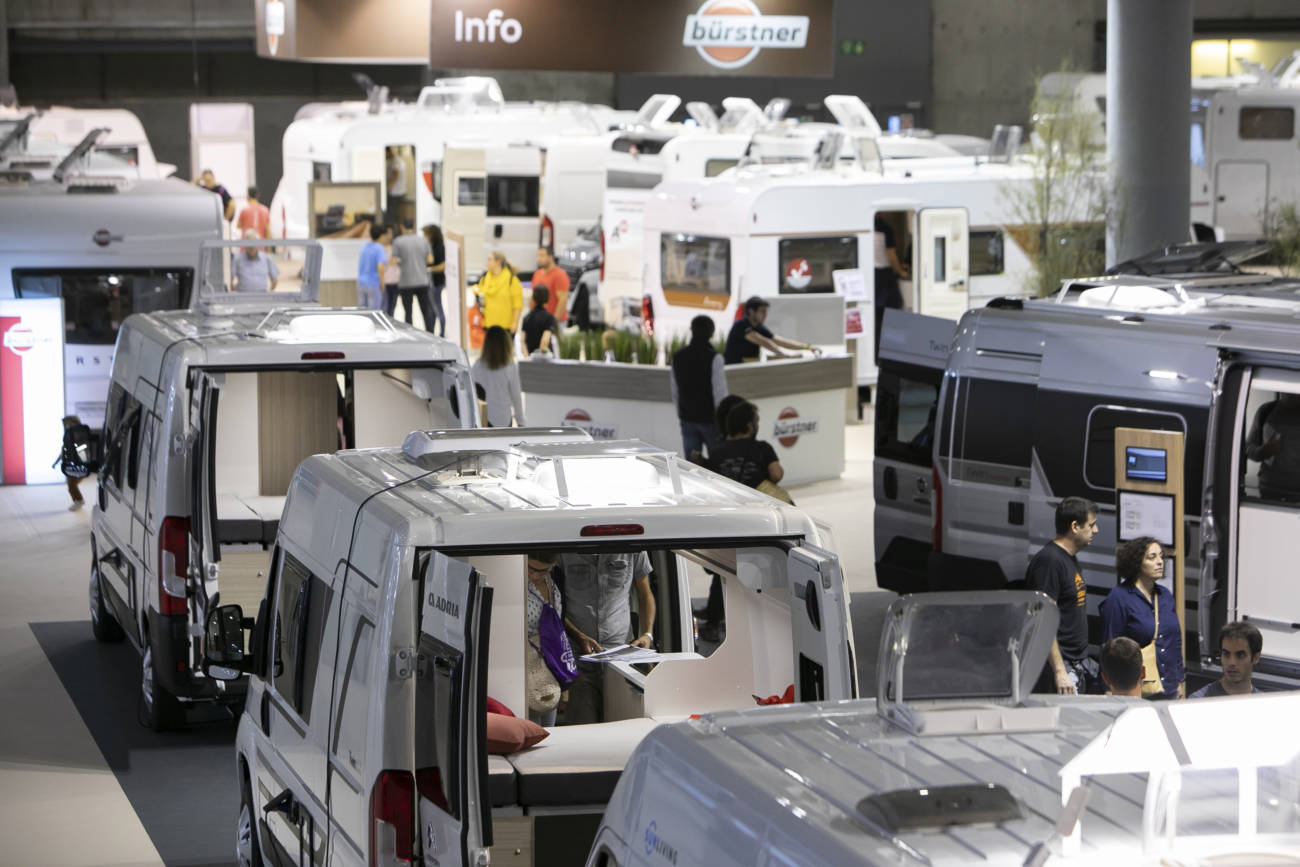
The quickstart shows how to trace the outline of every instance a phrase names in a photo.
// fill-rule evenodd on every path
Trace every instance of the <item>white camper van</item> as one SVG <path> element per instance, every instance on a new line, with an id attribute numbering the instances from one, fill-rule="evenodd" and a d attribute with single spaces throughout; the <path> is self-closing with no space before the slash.
<path id="1" fill-rule="evenodd" d="M 31 114 L 33 119 L 30 131 L 33 144 L 49 143 L 64 148 L 75 145 L 93 130 L 102 128 L 105 132 L 96 140 L 94 150 L 115 157 L 126 163 L 132 178 L 155 180 L 170 176 L 177 170 L 175 165 L 158 162 L 140 120 L 134 113 L 124 109 L 95 109 L 52 106 L 42 109 L 22 107 L 9 110 L 0 110 L 0 126 Z"/>
<path id="2" fill-rule="evenodd" d="M 1300 782 L 1300 748 L 1289 734 L 1300 702 L 1296 694 L 1156 703 L 1129 697 L 1027 696 L 1055 633 L 1056 606 L 1040 593 L 1006 592 L 905 597 L 891 606 L 881 644 L 877 699 L 710 714 L 657 728 L 637 748 L 610 801 L 586 867 L 743 867 L 781 864 L 790 867 L 961 867 L 975 863 L 1010 867 L 1292 863 L 1300 841 L 1294 793 Z"/>
<path id="3" fill-rule="evenodd" d="M 201 242 L 220 239 L 223 221 L 217 196 L 176 179 L 131 181 L 121 178 L 126 166 L 109 156 L 86 154 L 92 165 L 88 174 L 69 168 L 59 181 L 50 177 L 69 152 L 64 147 L 50 157 L 33 156 L 31 151 L 7 153 L 0 192 L 0 298 L 63 300 L 64 329 L 65 410 L 95 428 L 102 423 L 109 373 L 119 326 L 132 313 L 184 308 L 189 302 Z M 44 168 L 21 168 L 27 160 L 38 160 Z"/>
<path id="4" fill-rule="evenodd" d="M 452 344 L 375 312 L 317 307 L 320 245 L 307 243 L 300 292 L 231 292 L 223 275 L 231 255 L 265 254 L 271 242 L 205 243 L 200 258 L 200 279 L 189 310 L 136 313 L 125 320 L 118 337 L 105 424 L 105 458 L 91 523 L 90 606 L 94 633 L 101 642 L 128 638 L 142 653 L 141 719 L 156 729 L 180 724 L 185 707 L 201 701 L 238 701 L 243 691 L 202 674 L 202 624 L 209 608 L 223 600 L 252 604 L 261 597 L 272 544 L 291 475 L 302 457 L 347 446 L 377 446 L 396 441 L 414 424 L 458 425 L 452 408 L 474 405 L 464 352 Z"/>
<path id="5" fill-rule="evenodd" d="M 593 442 L 585 432 L 567 428 L 413 432 L 401 447 L 307 458 L 294 475 L 280 521 L 266 593 L 246 649 L 244 608 L 221 606 L 208 620 L 210 671 L 223 677 L 249 672 L 249 696 L 236 739 L 242 800 L 238 833 L 240 863 L 427 864 L 579 864 L 626 759 L 657 723 L 712 709 L 752 707 L 756 698 L 792 692 L 795 700 L 849 698 L 855 683 L 840 565 L 806 514 L 638 441 Z M 633 594 L 606 586 L 603 606 L 631 608 L 635 633 L 650 633 L 658 652 L 645 665 L 611 661 L 604 666 L 603 722 L 549 727 L 547 738 L 531 748 L 488 755 L 486 705 L 489 696 L 522 716 L 526 706 L 525 619 L 530 554 L 580 555 L 647 556 L 656 608 L 652 623 Z M 727 632 L 720 646 L 697 644 L 692 626 L 691 589 L 707 587 L 710 574 L 720 578 Z M 565 586 L 574 588 L 581 573 L 570 571 Z"/>

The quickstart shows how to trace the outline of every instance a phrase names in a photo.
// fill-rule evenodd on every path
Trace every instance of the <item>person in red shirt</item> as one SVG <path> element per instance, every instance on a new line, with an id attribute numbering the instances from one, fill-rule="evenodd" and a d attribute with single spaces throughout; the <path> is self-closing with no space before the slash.
<path id="1" fill-rule="evenodd" d="M 245 233 L 249 230 L 257 231 L 257 238 L 269 238 L 269 228 L 270 214 L 269 209 L 258 201 L 258 189 L 254 186 L 249 186 L 247 192 L 248 203 L 239 213 L 237 219 L 237 227 L 240 231 L 241 236 L 248 237 Z"/>
<path id="2" fill-rule="evenodd" d="M 556 265 L 552 250 L 548 247 L 539 247 L 537 255 L 538 268 L 531 279 L 533 288 L 543 286 L 547 288 L 550 298 L 544 307 L 561 323 L 567 322 L 567 301 L 570 285 L 569 275 L 564 270 Z"/>

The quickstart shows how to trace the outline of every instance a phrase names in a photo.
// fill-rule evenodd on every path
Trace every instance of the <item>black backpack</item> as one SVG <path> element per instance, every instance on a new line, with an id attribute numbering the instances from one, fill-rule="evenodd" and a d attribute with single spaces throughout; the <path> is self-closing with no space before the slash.
<path id="1" fill-rule="evenodd" d="M 89 426 L 84 424 L 77 424 L 65 429 L 61 454 L 56 464 L 65 476 L 80 479 L 98 471 L 99 462 L 94 434 Z"/>

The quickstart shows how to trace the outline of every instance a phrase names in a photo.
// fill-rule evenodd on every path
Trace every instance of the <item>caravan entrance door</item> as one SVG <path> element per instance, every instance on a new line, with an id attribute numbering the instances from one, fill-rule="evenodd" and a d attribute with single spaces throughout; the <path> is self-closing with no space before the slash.
<path id="1" fill-rule="evenodd" d="M 491 840 L 491 805 L 482 788 L 487 779 L 486 727 L 486 686 L 492 589 L 484 584 L 481 575 L 467 563 L 433 552 L 423 572 L 420 631 L 414 664 L 415 696 L 413 771 L 417 809 L 415 843 L 423 852 L 425 864 L 485 864 Z M 384 854 L 414 860 L 402 846 L 411 842 L 380 827 L 376 833 L 377 863 L 385 863 Z"/>
<path id="2" fill-rule="evenodd" d="M 1223 231 L 1225 239 L 1254 238 L 1262 236 L 1267 217 L 1267 208 L 1269 180 L 1267 162 L 1224 161 L 1217 164 L 1215 168 L 1214 222 L 1216 226 Z"/>
<path id="3" fill-rule="evenodd" d="M 464 238 L 463 260 L 466 271 L 466 285 L 471 284 L 486 268 L 485 258 L 488 250 L 485 246 L 487 210 L 487 181 L 485 152 L 483 148 L 470 146 L 448 146 L 444 152 L 442 189 L 443 195 L 443 233 L 457 233 Z"/>
<path id="4" fill-rule="evenodd" d="M 913 271 L 915 283 L 915 312 L 954 320 L 959 319 L 968 307 L 969 263 L 969 223 L 967 210 L 963 208 L 923 208 L 918 212 Z"/>

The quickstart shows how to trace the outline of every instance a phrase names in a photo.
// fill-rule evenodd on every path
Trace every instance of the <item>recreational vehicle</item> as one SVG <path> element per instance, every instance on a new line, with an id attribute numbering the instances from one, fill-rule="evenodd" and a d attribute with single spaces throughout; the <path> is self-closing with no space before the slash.
<path id="1" fill-rule="evenodd" d="M 93 109 L 53 106 L 43 109 L 24 107 L 0 111 L 0 126 L 29 115 L 33 117 L 29 138 L 33 144 L 48 143 L 65 149 L 74 146 L 94 129 L 106 130 L 95 142 L 94 151 L 118 158 L 130 168 L 129 177 L 143 179 L 162 179 L 175 173 L 176 165 L 158 162 L 139 118 L 134 113 L 124 109 Z"/>
<path id="2" fill-rule="evenodd" d="M 1088 587 L 1088 612 L 1096 627 L 1098 603 L 1114 585 L 1114 556 L 1118 527 L 1113 456 L 1116 427 L 1182 432 L 1185 444 L 1185 525 L 1186 657 L 1192 671 L 1217 672 L 1216 631 L 1229 620 L 1250 619 L 1264 634 L 1264 657 L 1255 672 L 1259 681 L 1294 688 L 1300 681 L 1300 646 L 1292 626 L 1300 617 L 1288 584 L 1277 579 L 1300 554 L 1300 498 L 1278 479 L 1291 459 L 1264 455 L 1247 444 L 1261 409 L 1300 391 L 1297 283 L 1266 276 L 1228 273 L 1181 277 L 1116 277 L 1075 283 L 1083 295 L 1074 303 L 1011 300 L 968 312 L 958 324 L 887 310 L 881 344 L 874 467 L 875 533 L 878 584 L 899 592 L 1003 587 L 1023 578 L 1030 555 L 1054 536 L 1053 510 L 1065 495 L 1085 496 L 1099 504 L 1099 535 L 1078 555 Z M 1167 300 L 1161 307 L 1133 303 L 1153 294 Z M 1289 432 L 1276 428 L 1283 449 Z"/>
<path id="3" fill-rule="evenodd" d="M 249 694 L 236 739 L 242 800 L 238 833 L 240 864 L 289 863 L 325 857 L 333 864 L 575 864 L 584 858 L 601 813 L 629 755 L 657 723 L 711 710 L 753 706 L 757 697 L 802 701 L 851 698 L 855 684 L 840 565 L 806 514 L 638 441 L 595 442 L 579 429 L 534 429 L 412 432 L 401 447 L 308 457 L 293 476 L 277 532 L 266 593 L 254 622 L 239 606 L 221 605 L 208 619 L 209 670 L 216 676 L 248 674 Z M 526 607 L 539 556 L 557 558 L 567 593 L 579 585 L 582 558 L 648 562 L 654 619 L 628 587 L 603 576 L 602 604 L 632 620 L 628 635 L 649 633 L 656 649 L 642 663 L 609 661 L 603 665 L 603 716 L 593 723 L 533 726 L 525 740 L 494 733 L 520 722 L 489 711 L 489 699 L 522 717 L 528 708 Z M 720 582 L 727 627 L 721 644 L 696 643 L 690 600 L 708 586 L 712 575 Z"/>
<path id="4" fill-rule="evenodd" d="M 114 157 L 86 153 L 87 168 L 68 166 L 57 181 L 52 176 L 70 152 L 63 147 L 47 159 L 40 150 L 6 153 L 4 180 L 0 184 L 0 251 L 6 266 L 0 270 L 0 299 L 61 299 L 64 330 L 58 337 L 64 359 L 65 381 L 54 386 L 64 390 L 65 412 L 92 426 L 101 425 L 114 345 L 120 325 L 130 314 L 187 307 L 201 242 L 220 239 L 223 221 L 217 196 L 176 179 L 134 181 L 123 178 L 126 166 Z"/>
<path id="5" fill-rule="evenodd" d="M 901 599 L 890 608 L 881 642 L 876 699 L 715 713 L 658 727 L 640 742 L 615 788 L 586 867 L 829 865 L 957 867 L 973 863 L 1022 867 L 1061 865 L 1281 864 L 1293 862 L 1300 839 L 1293 794 L 1300 781 L 1300 749 L 1289 734 L 1300 695 L 1251 696 L 1160 704 L 1125 697 L 1027 696 L 1056 631 L 1056 605 L 1039 593 L 1007 591 L 987 594 L 939 594 Z"/>
<path id="6" fill-rule="evenodd" d="M 90 609 L 94 634 L 101 642 L 128 638 L 142 655 L 141 720 L 157 730 L 183 723 L 185 709 L 197 702 L 239 702 L 244 686 L 210 679 L 202 672 L 203 624 L 208 610 L 225 601 L 254 605 L 261 596 L 289 480 L 298 461 L 310 454 L 393 443 L 414 425 L 472 426 L 473 393 L 463 350 L 422 330 L 399 323 L 379 312 L 318 307 L 320 245 L 299 241 L 304 263 L 298 292 L 231 291 L 226 275 L 231 256 L 266 255 L 272 241 L 205 243 L 200 255 L 198 283 L 188 309 L 137 313 L 125 319 L 118 337 L 104 427 L 105 457 L 91 520 Z"/>

